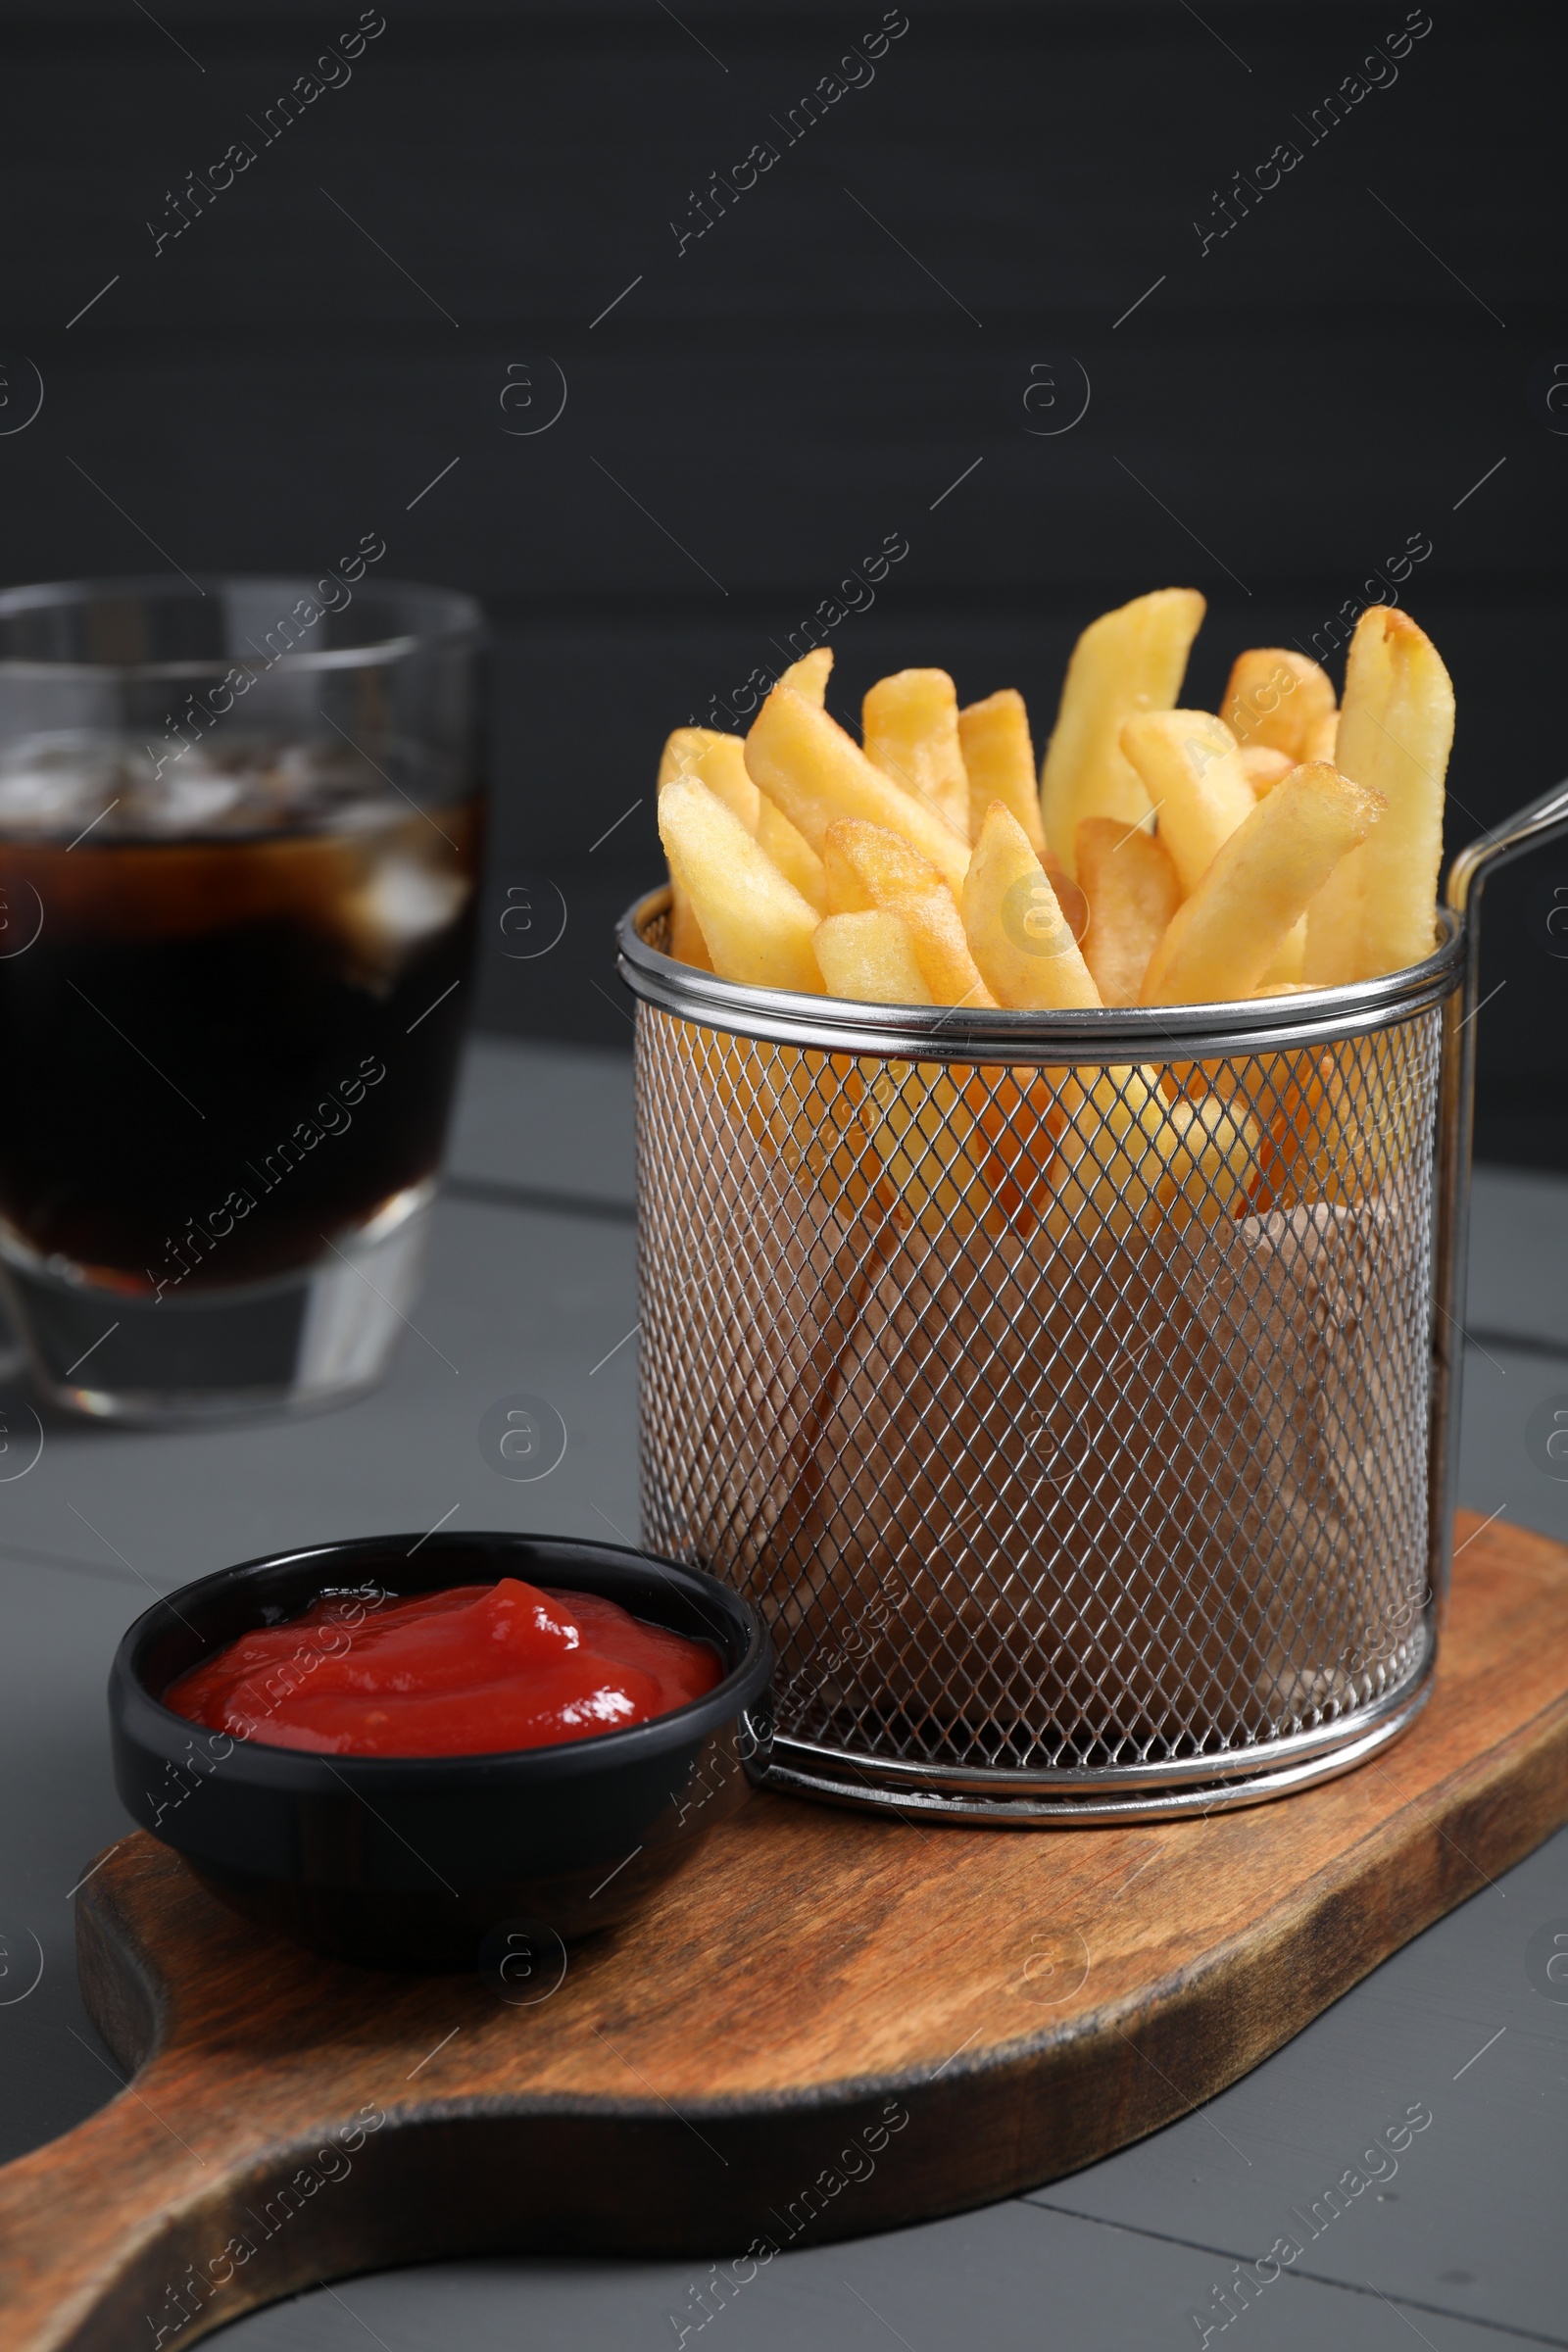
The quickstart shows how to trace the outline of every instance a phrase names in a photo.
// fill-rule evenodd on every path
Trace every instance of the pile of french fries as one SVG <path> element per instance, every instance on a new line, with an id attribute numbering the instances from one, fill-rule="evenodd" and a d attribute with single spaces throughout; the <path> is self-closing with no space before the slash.
<path id="1" fill-rule="evenodd" d="M 1349 983 L 1407 966 L 1432 953 L 1453 690 L 1431 641 L 1401 610 L 1378 606 L 1362 614 L 1348 652 L 1343 708 L 1319 665 L 1282 648 L 1249 649 L 1237 658 L 1218 714 L 1174 708 L 1204 603 L 1196 591 L 1168 588 L 1101 616 L 1077 640 L 1038 781 L 1024 700 L 1008 689 L 962 709 L 947 672 L 913 668 L 881 680 L 865 695 L 859 745 L 825 710 L 832 653 L 817 649 L 781 676 L 745 738 L 689 726 L 668 737 L 660 772 L 659 820 L 671 879 L 669 953 L 727 980 L 881 1004 L 1041 1010 L 1233 1002 Z M 929 1228 L 966 1224 L 981 1200 L 1067 1239 L 1261 1211 L 1292 1198 L 1348 1203 L 1368 1198 L 1415 1143 L 1416 1108 L 1384 1085 L 1376 1037 L 1317 1052 L 1255 1055 L 1231 1064 L 954 1070 L 891 1062 L 860 1112 L 902 1208 Z"/>
<path id="2" fill-rule="evenodd" d="M 1348 652 L 1343 708 L 1324 670 L 1297 652 L 1261 647 L 1239 655 L 1218 714 L 1174 708 L 1205 602 L 1197 591 L 1167 588 L 1101 616 L 1077 640 L 1038 781 L 1024 700 L 1008 689 L 961 709 L 948 672 L 913 668 L 881 680 L 865 695 L 859 745 L 824 709 L 832 653 L 820 648 L 783 673 L 745 738 L 688 726 L 669 736 L 660 769 L 659 821 L 672 881 L 670 954 L 728 980 L 880 1004 L 1042 1009 L 1231 1001 L 1365 979 L 1420 960 L 1432 952 L 1446 761 L 1454 723 L 1451 683 L 1430 640 L 1401 610 L 1376 606 L 1361 615 Z"/>

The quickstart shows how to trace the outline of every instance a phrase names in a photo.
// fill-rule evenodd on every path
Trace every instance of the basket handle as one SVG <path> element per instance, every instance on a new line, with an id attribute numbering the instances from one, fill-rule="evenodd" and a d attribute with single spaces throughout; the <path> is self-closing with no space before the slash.
<path id="1" fill-rule="evenodd" d="M 1458 853 L 1451 863 L 1445 896 L 1447 906 L 1463 916 L 1491 871 L 1537 845 L 1550 840 L 1568 830 L 1568 780 L 1563 781 Z M 1474 941 L 1470 957 L 1474 960 Z"/>
<path id="2" fill-rule="evenodd" d="M 1481 897 L 1491 872 L 1532 848 L 1568 833 L 1568 783 L 1566 779 L 1458 853 L 1451 863 L 1445 894 L 1447 906 L 1465 922 L 1464 987 L 1446 1005 L 1438 1146 L 1440 1174 L 1432 1348 L 1434 1373 L 1430 1443 L 1429 1584 L 1439 1605 L 1446 1599 L 1452 1555 L 1452 1508 L 1456 1499 L 1466 1288 L 1477 1016 L 1483 1003 L 1479 996 Z"/>

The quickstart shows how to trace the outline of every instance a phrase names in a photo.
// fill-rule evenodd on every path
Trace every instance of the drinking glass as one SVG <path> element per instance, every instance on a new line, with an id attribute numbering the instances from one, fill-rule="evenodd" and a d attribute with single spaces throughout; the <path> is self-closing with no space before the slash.
<path id="1" fill-rule="evenodd" d="M 25 586 L 0 598 L 0 1276 L 38 1386 L 58 1404 L 106 1419 L 167 1424 L 325 1404 L 369 1387 L 383 1374 L 416 1290 L 466 1008 L 483 816 L 479 738 L 483 618 L 470 598 L 373 578 L 380 542 L 368 542 L 326 578 L 131 579 Z"/>

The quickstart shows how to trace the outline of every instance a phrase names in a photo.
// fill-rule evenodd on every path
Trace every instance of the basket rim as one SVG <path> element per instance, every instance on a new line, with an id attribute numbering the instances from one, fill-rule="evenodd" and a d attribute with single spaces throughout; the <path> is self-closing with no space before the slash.
<path id="1" fill-rule="evenodd" d="M 702 1026 L 796 1047 L 941 1062 L 1149 1062 L 1284 1050 L 1349 1038 L 1418 1014 L 1452 998 L 1463 985 L 1466 919 L 1446 906 L 1437 909 L 1438 946 L 1424 961 L 1371 980 L 1282 997 L 1178 1006 L 1105 1007 L 1043 1011 L 871 1004 L 728 981 L 668 956 L 649 943 L 646 931 L 669 907 L 668 884 L 639 896 L 616 923 L 618 977 L 639 1002 Z"/>

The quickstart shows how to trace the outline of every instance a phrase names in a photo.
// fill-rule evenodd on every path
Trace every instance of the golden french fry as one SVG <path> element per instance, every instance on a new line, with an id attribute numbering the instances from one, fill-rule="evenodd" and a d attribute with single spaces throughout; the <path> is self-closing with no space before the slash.
<path id="1" fill-rule="evenodd" d="M 677 776 L 658 795 L 659 827 L 671 873 L 685 891 L 703 932 L 715 972 L 727 980 L 822 994 L 820 972 L 810 945 L 818 914 L 783 877 L 729 808 L 694 776 Z"/>
<path id="2" fill-rule="evenodd" d="M 1307 910 L 1307 936 L 1301 975 L 1312 986 L 1337 986 L 1361 977 L 1362 944 L 1366 882 L 1366 859 L 1360 848 L 1344 858 Z"/>
<path id="3" fill-rule="evenodd" d="M 1054 1151 L 1066 1122 L 1060 1094 L 1067 1071 L 981 1066 L 959 1075 L 942 1064 L 890 1061 L 870 1073 L 861 1102 L 860 1122 L 885 1169 L 884 1179 L 904 1215 L 956 1243 L 981 1223 L 993 1231 L 1011 1224 L 1026 1232 L 1056 1213 L 1052 1188 Z"/>
<path id="4" fill-rule="evenodd" d="M 1340 711 L 1333 709 L 1317 722 L 1308 733 L 1301 755 L 1302 760 L 1320 760 L 1335 764 Z"/>
<path id="5" fill-rule="evenodd" d="M 1066 1123 L 1062 1088 L 1071 1082 L 1067 1070 L 980 1066 L 959 1076 L 944 1065 L 891 1061 L 868 1071 L 859 1121 L 885 1167 L 885 1180 L 905 1216 L 956 1242 L 981 1222 L 991 1231 L 1010 1224 L 1026 1232 L 1054 1214 L 1053 1154 Z"/>
<path id="6" fill-rule="evenodd" d="M 815 649 L 789 666 L 780 676 L 777 683 L 788 685 L 820 708 L 824 706 L 827 683 L 833 666 L 834 657 L 831 649 L 824 646 Z"/>
<path id="7" fill-rule="evenodd" d="M 1089 906 L 1087 897 L 1080 885 L 1069 875 L 1059 859 L 1048 849 L 1040 859 L 1061 912 L 1074 939 L 1082 945 L 1089 924 Z"/>
<path id="8" fill-rule="evenodd" d="M 1051 1203 L 1051 1162 L 1066 1120 L 1059 1090 L 1068 1073 L 1063 1069 L 984 1066 L 970 1071 L 962 1087 L 963 1111 L 970 1123 L 962 1138 L 969 1156 L 980 1156 L 981 1180 L 999 1217 L 1030 1231 Z"/>
<path id="9" fill-rule="evenodd" d="M 1258 1125 L 1237 1102 L 1209 1094 L 1172 1103 L 1153 1137 L 1164 1164 L 1156 1189 L 1158 1202 L 1168 1220 L 1179 1204 L 1206 1224 L 1230 1213 L 1255 1176 L 1260 1136 Z"/>
<path id="10" fill-rule="evenodd" d="M 785 817 L 760 795 L 745 768 L 745 738 L 690 726 L 674 730 L 666 742 L 659 772 L 660 788 L 680 774 L 695 775 L 724 802 L 756 837 L 780 871 L 820 913 L 825 906 L 819 858 Z M 829 650 L 821 647 L 786 670 L 784 678 L 820 708 L 833 658 Z M 683 938 L 689 936 L 677 908 L 683 909 L 683 894 L 676 889 L 671 923 Z"/>
<path id="11" fill-rule="evenodd" d="M 1242 1067 L 1246 1098 L 1261 1132 L 1256 1171 L 1248 1189 L 1253 1211 L 1267 1211 L 1289 1200 L 1299 1184 L 1310 1139 L 1317 1142 L 1323 1071 L 1332 1067 L 1332 1055 L 1308 1050 L 1250 1057 Z M 1278 993 L 1271 989 L 1259 988 L 1259 997 Z"/>
<path id="12" fill-rule="evenodd" d="M 1157 813 L 1158 832 L 1174 862 L 1183 896 L 1190 896 L 1225 840 L 1252 813 L 1257 800 L 1243 768 L 1231 729 L 1212 714 L 1192 710 L 1143 713 L 1124 722 L 1120 738 L 1122 750 L 1137 771 Z"/>
<path id="13" fill-rule="evenodd" d="M 1310 759 L 1332 759 L 1332 735 L 1328 751 L 1317 750 L 1323 725 L 1332 725 L 1336 715 L 1334 688 L 1326 672 L 1306 656 L 1282 648 L 1256 648 L 1242 652 L 1234 663 L 1219 713 L 1241 745 L 1275 749 L 1290 754 L 1292 765 Z"/>
<path id="14" fill-rule="evenodd" d="M 862 744 L 869 760 L 967 840 L 969 836 L 970 793 L 959 738 L 956 695 L 952 677 L 944 670 L 909 668 L 881 679 L 868 690 L 862 703 Z"/>
<path id="15" fill-rule="evenodd" d="M 1309 915 L 1305 976 L 1323 986 L 1367 978 L 1420 961 L 1433 952 L 1446 763 L 1453 734 L 1454 701 L 1448 674 L 1426 634 L 1398 608 L 1375 607 L 1362 613 L 1350 643 L 1335 763 L 1356 782 L 1382 795 L 1388 809 L 1358 861 L 1359 872 L 1334 874 Z"/>
<path id="16" fill-rule="evenodd" d="M 853 912 L 831 913 L 817 926 L 812 946 L 827 993 L 850 1000 L 898 1004 L 930 1005 L 934 1001 L 924 981 L 909 930 L 898 915 L 884 908 L 874 907 Z"/>
<path id="17" fill-rule="evenodd" d="M 1256 1171 L 1249 1187 L 1251 1207 L 1263 1211 L 1294 1200 L 1353 1204 L 1385 1193 L 1392 1180 L 1421 1165 L 1430 1155 L 1436 1073 L 1414 1070 L 1398 1031 L 1384 1031 L 1328 1046 L 1256 1058 L 1248 1064 L 1250 1105 L 1262 1131 Z"/>
<path id="18" fill-rule="evenodd" d="M 1308 918 L 1303 914 L 1285 937 L 1277 953 L 1264 973 L 1260 988 L 1284 989 L 1306 986 L 1303 976 Z"/>
<path id="19" fill-rule="evenodd" d="M 753 835 L 757 833 L 759 802 L 757 788 L 746 771 L 744 755 L 745 739 L 706 728 L 686 727 L 675 729 L 666 741 L 659 767 L 658 786 L 661 791 L 677 776 L 694 776 L 725 804 Z"/>
<path id="20" fill-rule="evenodd" d="M 746 763 L 750 776 L 793 823 L 819 857 L 828 825 L 839 817 L 859 817 L 902 835 L 930 859 L 956 893 L 970 860 L 967 841 L 877 767 L 827 713 L 782 683 L 769 694 L 746 740 Z"/>
<path id="21" fill-rule="evenodd" d="M 1070 659 L 1054 728 L 1045 755 L 1041 782 L 1042 816 L 1047 844 L 1073 873 L 1077 824 L 1088 815 L 1111 815 L 1133 824 L 1149 814 L 1150 796 L 1119 746 L 1122 724 L 1138 712 L 1172 708 L 1179 693 L 1188 653 L 1205 611 L 1203 596 L 1193 590 L 1169 589 L 1149 594 L 1100 617 L 1080 635 Z"/>
<path id="22" fill-rule="evenodd" d="M 743 739 L 706 728 L 690 727 L 675 729 L 664 743 L 657 778 L 660 790 L 677 775 L 698 772 L 707 764 L 718 775 L 725 771 L 726 756 L 719 747 L 730 742 L 744 751 Z M 697 916 L 684 887 L 671 872 L 668 952 L 674 958 L 710 972 L 713 967 Z M 748 823 L 744 794 L 736 812 Z M 741 760 L 740 783 L 743 788 L 750 783 Z M 736 803 L 728 792 L 719 793 L 732 808 Z"/>
<path id="23" fill-rule="evenodd" d="M 1180 902 L 1181 891 L 1174 863 L 1162 840 L 1111 817 L 1093 817 L 1080 820 L 1076 842 L 1078 874 L 1087 899 L 1088 920 L 1081 941 L 1083 956 L 1105 1005 L 1135 1005 L 1148 963 Z"/>
<path id="24" fill-rule="evenodd" d="M 944 1229 L 955 1238 L 972 1229 L 991 1208 L 990 1193 L 979 1171 L 985 1152 L 973 1143 L 974 1126 L 963 1092 L 944 1065 L 887 1061 L 871 1078 L 862 1101 L 861 1123 L 883 1167 L 883 1183 L 890 1188 L 902 1215 L 935 1233 Z M 863 915 L 827 919 L 858 923 L 868 919 Z"/>
<path id="25" fill-rule="evenodd" d="M 1341 858 L 1366 839 L 1383 810 L 1383 798 L 1323 763 L 1300 764 L 1224 843 L 1194 892 L 1178 909 L 1151 960 L 1140 995 L 1143 1004 L 1198 1003 L 1245 998 L 1257 988 L 1290 933 Z"/>
<path id="26" fill-rule="evenodd" d="M 993 803 L 986 814 L 962 889 L 961 906 L 964 926 L 975 964 L 1000 1004 L 1017 1009 L 1100 1005 L 1100 994 L 1043 867 L 1020 825 L 1000 801 Z"/>
<path id="27" fill-rule="evenodd" d="M 963 924 L 952 893 L 937 869 L 903 838 L 862 820 L 839 819 L 827 829 L 823 858 L 827 913 L 832 916 L 878 906 L 898 915 L 906 925 L 932 1003 L 989 1007 L 996 1004 L 969 952 Z"/>
<path id="28" fill-rule="evenodd" d="M 765 795 L 759 795 L 760 805 L 757 837 L 759 844 L 783 875 L 819 913 L 828 911 L 822 861 L 785 815 Z"/>
<path id="29" fill-rule="evenodd" d="M 689 897 L 681 884 L 671 874 L 668 951 L 671 956 L 697 968 L 710 972 L 713 967 L 702 930 Z"/>
<path id="30" fill-rule="evenodd" d="M 705 728 L 690 727 L 673 730 L 664 747 L 659 773 L 660 788 L 678 775 L 691 775 L 707 785 L 752 832 L 779 870 L 820 913 L 825 906 L 820 860 L 783 815 L 763 799 L 746 771 L 743 738 Z M 672 875 L 670 954 L 700 968 L 712 969 L 700 925 L 681 885 Z M 832 658 L 827 649 L 819 649 L 785 674 L 793 677 L 802 672 L 801 685 L 820 702 Z"/>
<path id="31" fill-rule="evenodd" d="M 1056 1245 L 1092 1250 L 1102 1238 L 1122 1238 L 1138 1224 L 1160 1224 L 1166 1231 L 1189 1219 L 1212 1225 L 1234 1209 L 1256 1173 L 1260 1129 L 1246 1108 L 1211 1094 L 1166 1102 L 1157 1069 L 1114 1065 L 1087 1084 L 1064 1072 L 1057 1094 L 1064 1124 L 1046 1171 L 1051 1199 L 1043 1222 Z"/>
<path id="32" fill-rule="evenodd" d="M 1036 762 L 1023 697 L 1014 689 L 1004 689 L 957 711 L 959 743 L 968 785 L 966 836 L 976 842 L 991 801 L 1000 800 L 1020 824 L 1037 855 L 1044 856 L 1046 843 L 1041 814 Z"/>
<path id="33" fill-rule="evenodd" d="M 1262 799 L 1299 762 L 1290 754 L 1265 745 L 1243 745 L 1239 751 L 1240 765 L 1256 799 Z M 1332 732 L 1338 714 L 1330 723 L 1330 738 L 1328 751 L 1307 751 L 1302 758 L 1333 760 Z"/>
<path id="34" fill-rule="evenodd" d="M 718 1114 L 733 1132 L 748 1131 L 762 1166 L 771 1161 L 766 1181 L 776 1199 L 790 1190 L 819 1194 L 823 1204 L 851 1220 L 869 1204 L 875 1187 L 885 1184 L 880 1160 L 861 1122 L 864 1065 L 848 1055 L 806 1055 L 800 1049 L 685 1023 L 672 1024 L 666 1042 L 684 1070 L 692 1101 Z"/>
<path id="35" fill-rule="evenodd" d="M 1203 1093 L 1167 1100 L 1157 1068 L 1121 1066 L 1105 1069 L 1088 1086 L 1069 1074 L 1059 1092 L 1066 1122 L 1047 1170 L 1053 1200 L 1044 1223 L 1057 1246 L 1094 1250 L 1103 1238 L 1122 1239 L 1139 1224 L 1168 1233 L 1190 1220 L 1212 1226 L 1244 1206 L 1248 1187 L 1255 1181 L 1263 1130 L 1242 1102 Z"/>

